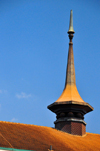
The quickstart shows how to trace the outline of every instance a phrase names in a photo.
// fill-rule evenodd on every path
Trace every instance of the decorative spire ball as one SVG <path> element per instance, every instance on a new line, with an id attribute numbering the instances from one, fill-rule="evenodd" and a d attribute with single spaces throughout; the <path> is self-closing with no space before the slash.
<path id="1" fill-rule="evenodd" d="M 73 34 L 75 33 L 73 27 L 73 13 L 71 9 L 70 17 L 70 21 L 69 30 L 68 32 L 70 41 L 69 44 L 68 58 L 66 74 L 65 87 L 61 95 L 58 99 L 58 100 L 53 103 L 52 104 L 48 106 L 48 109 L 55 113 L 57 115 L 56 118 L 57 118 L 55 122 L 54 121 L 55 127 L 56 129 L 61 130 L 68 133 L 75 135 L 81 135 L 81 136 L 85 134 L 86 132 L 86 124 L 84 121 L 84 115 L 89 112 L 92 111 L 93 111 L 93 107 L 89 105 L 89 104 L 84 101 L 83 100 L 79 94 L 76 86 L 75 73 L 74 63 L 73 46 L 73 41 L 72 43 Z"/>

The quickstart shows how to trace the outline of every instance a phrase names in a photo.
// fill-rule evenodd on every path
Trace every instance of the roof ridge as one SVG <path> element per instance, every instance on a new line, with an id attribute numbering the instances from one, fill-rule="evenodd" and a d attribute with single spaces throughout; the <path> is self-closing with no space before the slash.
<path id="1" fill-rule="evenodd" d="M 7 121 L 0 121 L 0 123 L 4 123 L 15 124 L 22 125 L 33 126 L 44 127 L 48 128 L 52 128 L 53 127 L 44 126 L 31 124 L 20 123 Z"/>
<path id="2" fill-rule="evenodd" d="M 30 125 L 30 126 L 34 125 L 35 126 L 34 124 L 30 124 L 20 123 L 7 121 L 0 121 L 0 123 L 6 123 L 13 124 L 26 125 Z"/>

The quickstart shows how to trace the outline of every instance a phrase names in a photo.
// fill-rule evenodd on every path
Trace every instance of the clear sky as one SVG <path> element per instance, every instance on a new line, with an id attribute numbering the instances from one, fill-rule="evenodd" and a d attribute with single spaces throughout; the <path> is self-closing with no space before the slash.
<path id="1" fill-rule="evenodd" d="M 69 27 L 70 10 L 73 9 L 73 23 L 75 32 L 73 42 L 74 57 L 76 78 L 76 82 L 78 90 L 80 94 L 84 101 L 89 103 L 90 105 L 94 107 L 94 111 L 89 113 L 85 115 L 85 121 L 87 124 L 87 132 L 96 133 L 100 133 L 100 65 L 100 0 L 83 0 L 38 0 L 0 0 L 0 121 L 10 121 L 14 122 L 32 124 L 45 126 L 54 127 L 53 123 L 56 119 L 56 115 L 47 109 L 47 106 L 54 102 L 58 99 L 62 92 L 64 87 L 67 61 L 68 47 L 69 40 L 67 32 Z"/>

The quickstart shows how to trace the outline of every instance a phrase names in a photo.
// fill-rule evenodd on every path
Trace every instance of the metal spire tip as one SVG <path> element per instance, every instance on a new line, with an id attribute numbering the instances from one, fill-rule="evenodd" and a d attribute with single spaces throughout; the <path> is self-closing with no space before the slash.
<path id="1" fill-rule="evenodd" d="M 68 34 L 72 33 L 73 35 L 75 33 L 73 27 L 73 11 L 71 9 L 70 16 L 70 22 L 69 27 Z"/>

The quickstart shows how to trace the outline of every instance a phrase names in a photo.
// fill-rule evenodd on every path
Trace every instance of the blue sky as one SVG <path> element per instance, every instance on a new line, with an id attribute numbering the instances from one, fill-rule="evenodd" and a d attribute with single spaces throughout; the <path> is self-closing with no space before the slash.
<path id="1" fill-rule="evenodd" d="M 99 115 L 100 107 L 100 39 L 100 4 L 99 0 L 94 0 L 88 1 L 84 0 L 71 0 L 71 2 L 68 0 L 26 0 L 0 0 L 0 121 L 8 121 L 38 125 L 54 127 L 53 123 L 56 119 L 56 115 L 47 109 L 48 105 L 54 102 L 58 99 L 62 92 L 64 87 L 67 61 L 68 47 L 69 40 L 67 32 L 69 27 L 70 10 L 73 9 L 73 23 L 75 32 L 73 40 L 74 60 L 75 64 L 76 82 L 78 90 L 80 94 L 84 101 L 89 103 L 90 105 L 94 107 L 94 111 L 89 113 L 85 117 L 85 121 L 87 124 L 87 132 L 96 133 L 100 133 L 100 119 Z"/>

